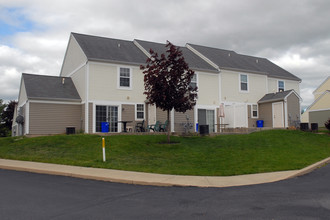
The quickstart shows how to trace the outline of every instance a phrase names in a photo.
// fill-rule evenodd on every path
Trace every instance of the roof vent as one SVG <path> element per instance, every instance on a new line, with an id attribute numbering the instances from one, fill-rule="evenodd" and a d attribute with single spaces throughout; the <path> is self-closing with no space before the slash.
<path id="1" fill-rule="evenodd" d="M 65 82 L 65 78 L 62 78 L 62 84 L 63 86 Z"/>
<path id="2" fill-rule="evenodd" d="M 118 47 L 119 49 L 121 45 L 119 44 L 121 43 L 118 43 Z"/>
<path id="3" fill-rule="evenodd" d="M 229 58 L 231 55 L 229 52 L 228 54 Z"/>
<path id="4" fill-rule="evenodd" d="M 256 59 L 256 63 L 258 63 L 258 59 Z"/>

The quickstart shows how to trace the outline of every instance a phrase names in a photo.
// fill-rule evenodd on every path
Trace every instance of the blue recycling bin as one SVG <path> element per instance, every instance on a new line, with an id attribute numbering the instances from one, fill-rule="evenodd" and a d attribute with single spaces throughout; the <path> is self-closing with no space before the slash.
<path id="1" fill-rule="evenodd" d="M 257 120 L 257 127 L 264 127 L 264 121 L 262 120 Z"/>
<path id="2" fill-rule="evenodd" d="M 107 133 L 108 131 L 109 133 L 109 122 L 101 122 L 101 132 Z"/>
<path id="3" fill-rule="evenodd" d="M 196 132 L 200 131 L 199 130 L 199 128 L 198 130 L 199 126 L 197 122 L 196 124 Z"/>

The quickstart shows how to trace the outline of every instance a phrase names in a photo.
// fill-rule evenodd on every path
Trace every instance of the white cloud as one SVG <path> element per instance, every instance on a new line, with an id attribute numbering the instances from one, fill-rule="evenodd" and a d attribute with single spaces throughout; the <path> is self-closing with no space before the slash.
<path id="1" fill-rule="evenodd" d="M 137 1 L 121 0 L 100 0 L 96 1 L 80 0 L 59 0 L 55 1 L 33 0 L 0 0 L 0 21 L 13 26 L 20 26 L 26 23 L 31 24 L 31 29 L 24 32 L 18 32 L 10 36 L 0 36 L 0 91 L 6 90 L 6 97 L 10 99 L 17 98 L 18 82 L 8 83 L 20 76 L 22 72 L 41 74 L 58 75 L 60 70 L 70 32 L 76 32 L 130 40 L 134 38 L 159 42 L 170 41 L 181 46 L 187 42 L 231 50 L 244 54 L 265 57 L 273 61 L 297 76 L 303 80 L 301 86 L 301 95 L 305 103 L 311 103 L 310 91 L 314 90 L 330 73 L 330 67 L 328 63 L 330 59 L 330 25 L 329 12 L 330 6 L 327 0 L 309 1 L 296 0 L 288 1 L 283 0 L 273 1 L 255 0 L 207 1 L 201 0 L 191 1 L 185 0 L 181 1 L 173 0 L 164 1 L 144 0 Z M 8 8 L 20 9 L 10 15 Z"/>
<path id="2" fill-rule="evenodd" d="M 288 68 L 303 69 L 312 67 L 316 65 L 315 59 L 311 57 L 306 59 L 302 58 L 300 54 L 288 52 L 285 54 L 277 60 L 275 61 L 278 65 L 282 66 L 286 66 Z"/>

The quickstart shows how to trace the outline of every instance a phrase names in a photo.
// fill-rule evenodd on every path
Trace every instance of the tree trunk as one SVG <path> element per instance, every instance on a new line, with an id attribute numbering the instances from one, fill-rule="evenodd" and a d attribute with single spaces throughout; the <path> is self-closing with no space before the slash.
<path id="1" fill-rule="evenodd" d="M 167 118 L 168 122 L 167 131 L 167 141 L 169 145 L 170 143 L 170 135 L 171 127 L 170 114 L 170 110 L 167 110 Z"/>

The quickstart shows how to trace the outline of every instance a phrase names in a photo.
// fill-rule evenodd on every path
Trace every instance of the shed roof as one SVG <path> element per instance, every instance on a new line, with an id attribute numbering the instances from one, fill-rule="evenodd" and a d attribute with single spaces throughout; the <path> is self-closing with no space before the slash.
<path id="1" fill-rule="evenodd" d="M 134 45 L 133 41 L 129 41 L 117 39 L 108 38 L 96 36 L 87 35 L 75 33 L 72 34 L 78 43 L 89 60 L 96 61 L 109 61 L 122 63 L 135 64 L 145 64 L 147 58 L 145 54 L 138 48 Z"/>
<path id="2" fill-rule="evenodd" d="M 39 75 L 23 73 L 22 78 L 24 81 L 27 97 L 30 99 L 42 99 L 53 100 L 74 101 L 82 101 L 71 78 L 69 77 L 61 77 L 55 76 Z"/>
<path id="3" fill-rule="evenodd" d="M 182 52 L 184 58 L 187 63 L 191 69 L 198 70 L 215 72 L 219 71 L 213 67 L 194 53 L 187 48 L 185 47 L 180 47 L 179 45 L 179 48 Z M 139 40 L 134 40 L 140 45 L 149 53 L 150 49 L 151 49 L 159 55 L 162 54 L 166 54 L 167 48 L 166 49 L 166 44 L 151 42 Z"/>
<path id="4" fill-rule="evenodd" d="M 259 103 L 264 103 L 268 102 L 281 101 L 285 99 L 291 92 L 294 92 L 294 90 L 286 90 L 286 91 L 274 93 L 269 93 L 263 96 L 258 102 Z"/>

